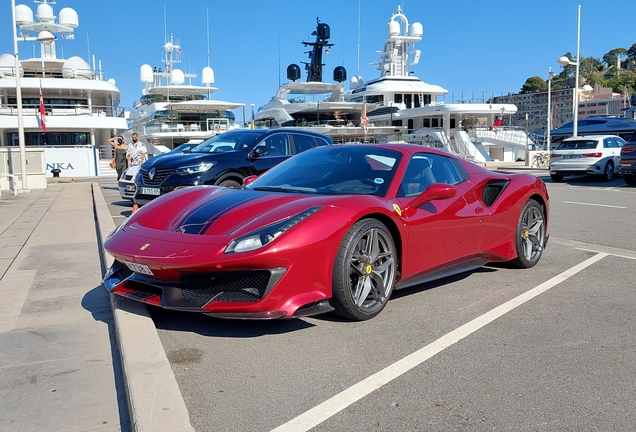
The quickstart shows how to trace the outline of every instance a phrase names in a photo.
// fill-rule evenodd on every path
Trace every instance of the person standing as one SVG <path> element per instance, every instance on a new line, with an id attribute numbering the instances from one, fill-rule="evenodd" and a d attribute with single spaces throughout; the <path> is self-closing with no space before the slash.
<path id="1" fill-rule="evenodd" d="M 132 137 L 133 142 L 127 146 L 126 156 L 127 154 L 128 167 L 139 165 L 145 161 L 147 153 L 147 149 L 145 145 L 138 139 L 138 134 L 133 132 Z"/>
<path id="2" fill-rule="evenodd" d="M 127 160 L 127 146 L 122 135 L 118 135 L 118 136 L 110 138 L 108 141 L 114 149 L 115 153 L 115 167 L 117 172 L 117 176 L 118 180 L 121 178 L 128 165 Z"/>

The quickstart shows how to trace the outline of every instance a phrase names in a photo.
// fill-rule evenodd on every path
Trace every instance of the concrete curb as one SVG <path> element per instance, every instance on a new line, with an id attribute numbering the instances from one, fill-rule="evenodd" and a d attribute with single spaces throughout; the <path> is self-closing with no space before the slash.
<path id="1" fill-rule="evenodd" d="M 144 304 L 111 295 L 111 304 L 127 394 L 131 423 L 133 431 L 161 431 L 192 432 L 188 411 L 153 322 Z M 102 264 L 102 275 L 114 259 L 103 250 L 103 240 L 116 228 L 98 184 L 93 182 L 92 187 L 100 256 Z"/>

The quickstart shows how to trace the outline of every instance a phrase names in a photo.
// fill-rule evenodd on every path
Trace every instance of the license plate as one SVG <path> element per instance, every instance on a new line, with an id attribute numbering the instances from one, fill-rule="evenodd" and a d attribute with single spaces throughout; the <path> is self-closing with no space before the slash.
<path id="1" fill-rule="evenodd" d="M 158 188 L 141 187 L 140 190 L 140 194 L 143 195 L 152 195 L 159 196 L 160 194 L 160 189 Z"/>
<path id="2" fill-rule="evenodd" d="M 566 155 L 565 154 L 564 159 L 576 159 L 580 158 L 580 155 Z"/>
<path id="3" fill-rule="evenodd" d="M 136 188 L 135 185 L 127 185 L 126 187 L 126 191 L 133 192 L 134 192 Z"/>
<path id="4" fill-rule="evenodd" d="M 152 276 L 154 275 L 150 268 L 147 265 L 143 264 L 136 263 L 128 261 L 125 261 L 125 263 L 128 267 L 128 268 L 134 272 L 147 275 Z"/>

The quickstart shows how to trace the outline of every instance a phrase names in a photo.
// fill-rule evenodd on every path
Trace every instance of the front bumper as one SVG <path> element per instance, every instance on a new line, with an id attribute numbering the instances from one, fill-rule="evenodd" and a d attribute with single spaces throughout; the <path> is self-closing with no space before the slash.
<path id="1" fill-rule="evenodd" d="M 119 192 L 122 199 L 133 200 L 135 195 L 136 190 L 136 186 L 133 182 L 129 181 L 119 181 L 118 186 Z"/>
<path id="2" fill-rule="evenodd" d="M 262 301 L 280 280 L 287 269 L 283 268 L 205 272 L 184 272 L 179 281 L 165 281 L 146 276 L 133 272 L 124 264 L 116 260 L 105 276 L 103 283 L 107 290 L 115 294 L 148 304 L 168 309 L 202 312 L 211 309 L 212 304 L 230 303 L 234 306 L 241 304 L 252 304 Z M 284 312 L 278 316 L 271 316 L 276 317 L 284 316 Z"/>

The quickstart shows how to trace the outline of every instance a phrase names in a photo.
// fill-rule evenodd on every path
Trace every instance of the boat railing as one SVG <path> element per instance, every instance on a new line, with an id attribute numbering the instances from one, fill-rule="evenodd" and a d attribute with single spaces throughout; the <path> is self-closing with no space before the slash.
<path id="1" fill-rule="evenodd" d="M 22 73 L 21 77 L 28 78 L 49 78 L 72 79 L 79 79 L 105 81 L 105 72 L 101 70 L 74 68 L 50 67 L 21 67 L 20 69 Z M 15 76 L 15 67 L 3 66 L 4 74 L 8 76 Z"/>
<path id="2" fill-rule="evenodd" d="M 143 127 L 144 131 L 144 134 L 171 133 L 202 132 L 219 133 L 224 132 L 230 129 L 230 121 L 227 119 L 209 118 L 205 120 L 195 121 L 178 121 L 174 122 L 158 121 L 154 121 L 150 122 Z"/>
<path id="3" fill-rule="evenodd" d="M 519 146 L 523 146 L 532 150 L 543 150 L 543 143 L 535 139 L 533 135 L 528 133 L 525 128 L 516 126 L 503 126 L 499 127 L 487 126 L 481 127 L 473 127 L 468 129 L 467 132 L 472 141 L 476 143 L 491 142 L 504 145 L 506 144 Z"/>
<path id="4" fill-rule="evenodd" d="M 402 139 L 406 142 L 421 145 L 428 147 L 445 150 L 446 151 L 451 151 L 451 143 L 443 128 L 423 128 L 418 130 L 412 134 L 403 134 Z"/>
<path id="5" fill-rule="evenodd" d="M 444 103 L 448 104 L 455 103 L 490 103 L 495 97 L 506 96 L 510 93 L 505 92 L 469 91 L 452 91 L 443 95 L 437 96 L 437 103 Z"/>
<path id="6" fill-rule="evenodd" d="M 331 120 L 309 121 L 302 121 L 294 124 L 294 126 L 307 127 L 322 127 L 326 126 L 337 127 L 363 127 L 360 120 L 355 121 L 351 120 L 339 119 L 337 120 Z M 373 125 L 375 124 L 369 123 L 369 127 L 375 126 Z"/>
<path id="7" fill-rule="evenodd" d="M 82 116 L 105 117 L 124 117 L 125 111 L 124 107 L 117 107 L 98 105 L 76 105 L 54 104 L 47 104 L 45 107 L 45 115 L 54 117 L 59 116 Z M 0 106 L 0 116 L 18 116 L 18 110 L 17 105 L 4 105 Z M 38 115 L 40 110 L 40 104 L 22 104 L 23 115 Z"/>

